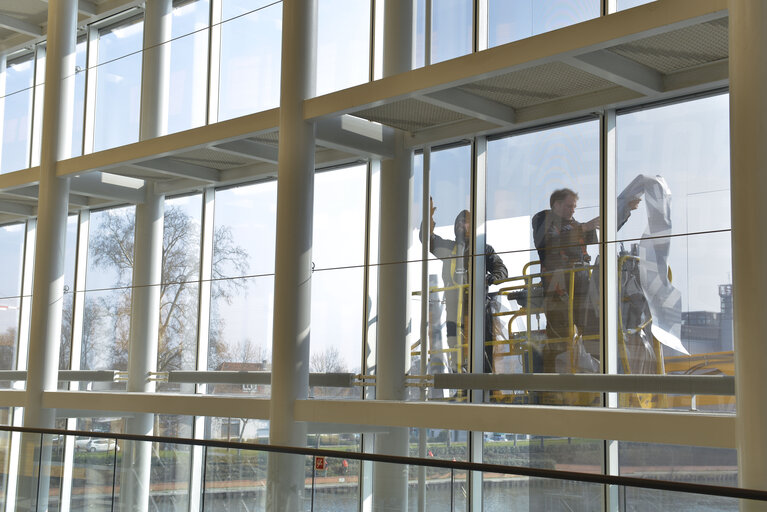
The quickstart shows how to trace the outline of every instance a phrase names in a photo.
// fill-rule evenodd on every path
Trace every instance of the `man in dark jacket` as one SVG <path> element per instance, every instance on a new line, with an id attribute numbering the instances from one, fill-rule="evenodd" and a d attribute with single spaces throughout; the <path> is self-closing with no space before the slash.
<path id="1" fill-rule="evenodd" d="M 585 332 L 588 312 L 587 303 L 589 284 L 589 273 L 587 269 L 590 259 L 586 246 L 598 242 L 596 230 L 599 225 L 599 216 L 585 223 L 581 223 L 573 218 L 579 196 L 573 191 L 566 188 L 554 191 L 550 197 L 551 209 L 539 212 L 532 219 L 534 243 L 539 255 L 543 277 L 542 282 L 544 289 L 544 309 L 547 324 L 546 331 L 548 340 L 559 340 L 545 344 L 543 358 L 543 372 L 555 372 L 555 356 L 566 350 L 575 332 L 570 332 L 570 326 L 577 327 L 580 334 Z M 569 315 L 569 304 L 571 295 L 573 301 L 572 324 Z M 574 282 L 571 288 L 571 276 Z"/>
<path id="2" fill-rule="evenodd" d="M 430 252 L 442 260 L 442 277 L 445 288 L 456 287 L 445 292 L 447 341 L 450 348 L 455 349 L 468 341 L 467 331 L 468 327 L 470 270 L 472 266 L 471 251 L 472 223 L 471 213 L 467 210 L 461 211 L 457 216 L 454 223 L 455 240 L 448 240 L 434 234 L 434 213 L 436 208 L 430 198 Z M 493 282 L 508 277 L 507 269 L 490 244 L 485 244 L 485 294 L 487 298 L 487 287 Z M 481 341 L 492 341 L 492 315 L 487 300 L 485 310 L 485 339 Z M 484 369 L 486 373 L 492 372 L 493 345 L 485 345 Z M 453 372 L 458 369 L 457 351 L 450 351 L 450 365 Z M 468 352 L 462 352 L 462 371 L 468 371 Z M 422 225 L 419 239 L 423 241 Z"/>

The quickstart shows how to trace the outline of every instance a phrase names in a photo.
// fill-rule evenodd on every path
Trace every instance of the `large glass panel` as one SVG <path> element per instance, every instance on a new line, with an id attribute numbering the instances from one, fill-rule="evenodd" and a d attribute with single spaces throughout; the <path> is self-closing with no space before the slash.
<path id="1" fill-rule="evenodd" d="M 728 95 L 710 97 L 619 115 L 617 122 L 617 216 L 619 231 L 613 236 L 616 241 L 615 253 L 618 259 L 618 337 L 621 373 L 711 374 L 734 375 L 730 227 Z M 734 411 L 734 399 L 717 397 L 639 397 L 622 399 L 623 405 L 660 406 Z"/>
<path id="2" fill-rule="evenodd" d="M 8 490 L 8 481 L 10 465 L 9 465 L 11 450 L 10 451 L 11 436 L 11 432 L 0 432 L 0 507 L 5 507 L 7 497 L 12 490 Z M 0 408 L 0 424 L 7 425 L 11 423 L 10 408 Z"/>
<path id="3" fill-rule="evenodd" d="M 484 432 L 483 437 L 483 463 L 591 473 L 601 473 L 604 459 L 604 444 L 601 440 L 549 437 L 500 432 Z M 574 496 L 567 489 L 539 479 L 528 479 L 518 476 L 498 475 L 483 473 L 483 493 L 484 510 L 502 510 L 498 507 L 508 496 L 520 500 L 529 500 L 529 504 L 521 509 L 528 510 L 598 510 L 601 506 L 601 490 L 596 486 L 583 488 L 581 495 Z"/>
<path id="4" fill-rule="evenodd" d="M 500 257 L 509 275 L 489 288 L 488 302 L 493 310 L 485 314 L 485 353 L 494 360 L 494 373 L 597 373 L 601 371 L 602 349 L 599 333 L 599 274 L 597 264 L 599 252 L 599 123 L 594 120 L 493 140 L 487 144 L 487 179 L 485 195 L 486 227 L 486 266 L 495 257 Z M 557 393 L 502 390 L 490 392 L 492 399 L 505 402 L 592 406 L 601 403 L 598 393 Z"/>
<path id="5" fill-rule="evenodd" d="M 599 277 L 595 264 L 599 252 L 597 227 L 599 222 L 599 125 L 596 120 L 578 123 L 489 141 L 487 150 L 486 221 L 486 240 L 505 264 L 509 277 L 490 289 L 506 299 L 495 300 L 494 321 L 499 324 L 493 333 L 494 355 L 501 357 L 494 368 L 497 373 L 537 372 L 600 372 L 601 346 L 599 338 Z M 570 396 L 560 393 L 528 394 L 525 400 L 531 403 L 565 403 L 573 405 L 592 405 L 599 402 L 597 394 Z M 504 394 L 504 399 L 518 400 L 520 396 Z"/>
<path id="6" fill-rule="evenodd" d="M 101 30 L 99 34 L 97 68 L 91 71 L 97 73 L 94 140 L 94 150 L 98 151 L 138 141 L 139 133 L 143 32 L 143 20 L 134 18 Z"/>
<path id="7" fill-rule="evenodd" d="M 187 511 L 189 507 L 191 463 L 192 446 L 161 442 L 152 444 L 152 454 L 150 484 L 150 510 L 165 511 Z M 155 419 L 156 423 L 155 435 L 169 437 L 193 438 L 193 417 L 182 416 L 157 415 Z"/>
<path id="8" fill-rule="evenodd" d="M 209 370 L 239 371 L 243 370 L 266 371 L 270 370 L 273 311 L 274 264 L 276 217 L 276 182 L 266 182 L 217 191 L 213 248 L 212 286 L 208 365 Z M 224 385 L 221 392 L 231 392 L 229 385 Z M 259 394 L 266 390 L 258 388 Z"/>
<path id="9" fill-rule="evenodd" d="M 310 370 L 317 373 L 356 372 L 360 371 L 363 327 L 362 307 L 364 276 L 366 169 L 364 165 L 320 173 L 315 177 L 314 223 L 312 256 L 315 271 L 312 278 L 312 328 Z M 332 389 L 319 393 L 325 395 L 329 392 L 336 395 L 340 390 Z M 354 395 L 359 394 L 359 388 L 354 388 Z"/>
<path id="10" fill-rule="evenodd" d="M 6 95 L 3 99 L 4 105 L 3 122 L 2 155 L 0 162 L 0 171 L 7 172 L 27 168 L 30 164 L 33 93 L 33 85 L 35 66 L 34 53 L 31 52 L 17 58 L 9 59 L 5 72 L 6 88 Z"/>
<path id="11" fill-rule="evenodd" d="M 411 262 L 408 274 L 408 288 L 411 292 L 411 325 L 420 326 L 422 321 L 428 322 L 427 335 L 428 342 L 426 367 L 428 373 L 464 373 L 470 371 L 470 354 L 469 345 L 471 324 L 470 320 L 469 287 L 471 280 L 471 251 L 473 222 L 471 212 L 471 148 L 467 144 L 432 151 L 429 194 L 431 212 L 430 219 L 424 223 L 421 219 L 423 188 L 423 157 L 416 156 L 414 168 L 414 190 L 410 230 L 411 240 L 408 258 Z M 427 236 L 427 229 L 430 233 L 428 269 L 429 307 L 427 320 L 421 318 L 421 288 L 423 241 Z M 422 368 L 421 349 L 418 341 L 418 351 L 414 353 L 412 373 L 420 374 Z M 415 339 L 420 339 L 420 332 L 414 332 Z"/>
<path id="12" fill-rule="evenodd" d="M 250 418 L 224 417 L 205 417 L 204 436 L 205 439 L 230 441 L 235 442 L 245 442 L 257 444 L 268 444 L 269 440 L 269 421 Z"/>
<path id="13" fill-rule="evenodd" d="M 359 0 L 320 0 L 318 8 L 317 84 L 317 96 L 369 81 L 370 39 L 370 2 Z"/>
<path id="14" fill-rule="evenodd" d="M 74 306 L 75 278 L 76 254 L 78 226 L 78 215 L 72 215 L 67 217 L 65 256 L 64 295 L 64 300 L 62 310 L 62 322 L 61 339 L 59 359 L 59 369 L 69 369 L 71 362 L 71 349 L 73 322 Z"/>
<path id="15" fill-rule="evenodd" d="M 276 107 L 279 103 L 282 13 L 282 2 L 240 0 L 223 0 L 222 5 L 221 47 L 219 101 L 219 120 L 224 120 Z"/>
<path id="16" fill-rule="evenodd" d="M 113 487 L 115 480 L 116 463 L 120 464 L 118 457 L 122 450 L 119 443 L 112 439 L 96 437 L 84 437 L 76 436 L 74 442 L 74 449 L 72 475 L 72 494 L 70 506 L 72 510 L 112 511 Z M 78 420 L 78 430 L 86 430 L 100 432 L 107 432 L 114 431 L 119 428 L 111 418 L 84 418 Z"/>
<path id="17" fill-rule="evenodd" d="M 229 510 L 234 511 L 265 510 L 266 494 L 266 483 L 267 453 L 253 450 L 244 450 L 208 447 L 204 449 L 205 457 L 204 467 L 203 500 L 205 510 Z"/>
<path id="18" fill-rule="evenodd" d="M 617 0 L 617 10 L 619 11 L 627 9 L 655 1 L 656 0 Z"/>
<path id="19" fill-rule="evenodd" d="M 488 46 L 491 47 L 510 42 L 578 23 L 599 16 L 602 2 L 598 0 L 489 0 L 488 7 Z"/>
<path id="20" fill-rule="evenodd" d="M 103 369 L 126 370 L 128 362 L 132 279 L 135 220 L 135 206 L 91 212 L 88 251 L 88 266 L 86 276 L 86 292 L 84 306 L 82 349 L 80 368 L 85 369 Z"/>
<path id="21" fill-rule="evenodd" d="M 191 370 L 195 368 L 199 289 L 198 285 L 202 206 L 201 195 L 197 194 L 166 200 L 163 232 L 162 275 L 160 289 L 160 314 L 157 371 Z M 175 386 L 160 385 L 162 390 L 179 389 Z"/>
<path id="22" fill-rule="evenodd" d="M 473 2 L 469 0 L 432 0 L 431 33 L 431 54 L 430 63 L 432 64 L 471 53 L 473 48 Z M 418 0 L 417 27 L 417 46 L 421 48 L 419 54 L 423 55 L 425 39 L 425 0 Z M 425 63 L 421 60 L 416 63 L 421 66 Z"/>
<path id="23" fill-rule="evenodd" d="M 84 37 L 77 40 L 75 63 L 76 67 L 75 72 L 74 85 L 75 91 L 73 115 L 73 124 L 70 156 L 73 157 L 82 155 L 84 127 L 85 93 L 86 85 L 87 51 L 87 41 Z"/>
<path id="24" fill-rule="evenodd" d="M 16 356 L 19 322 L 19 310 L 21 299 L 22 268 L 25 233 L 25 224 L 15 224 L 0 227 L 0 267 L 4 269 L 0 277 L 0 370 L 10 370 L 16 368 Z"/>
<path id="25" fill-rule="evenodd" d="M 173 12 L 170 72 L 170 84 L 168 132 L 172 133 L 205 124 L 207 103 L 206 98 L 207 93 L 208 47 L 209 36 L 208 29 L 210 8 L 208 0 L 185 0 L 174 2 Z"/>

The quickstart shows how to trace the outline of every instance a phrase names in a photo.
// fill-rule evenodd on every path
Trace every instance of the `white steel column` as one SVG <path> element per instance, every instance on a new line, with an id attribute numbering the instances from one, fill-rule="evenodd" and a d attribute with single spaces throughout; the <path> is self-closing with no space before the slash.
<path id="1" fill-rule="evenodd" d="M 767 490 L 767 396 L 764 392 L 767 387 L 767 345 L 763 341 L 765 305 L 764 291 L 767 287 L 767 275 L 762 268 L 767 249 L 767 234 L 761 221 L 767 213 L 764 195 L 767 189 L 767 99 L 763 91 L 767 80 L 767 33 L 763 30 L 767 23 L 767 3 L 753 0 L 731 0 L 729 4 L 730 91 L 732 234 L 734 324 L 737 417 L 736 422 L 740 486 Z M 740 507 L 743 511 L 767 510 L 765 502 L 743 502 Z"/>
<path id="2" fill-rule="evenodd" d="M 306 446 L 306 424 L 295 420 L 294 407 L 296 400 L 307 398 L 308 390 L 310 344 L 311 287 L 315 129 L 314 123 L 304 121 L 303 102 L 314 95 L 315 89 L 317 14 L 317 0 L 283 0 L 281 85 L 276 246 L 275 263 L 273 347 L 270 418 L 270 444 Z M 270 453 L 268 458 L 267 511 L 303 511 L 305 456 Z"/>
<path id="3" fill-rule="evenodd" d="M 160 285 L 162 277 L 163 226 L 164 216 L 164 196 L 155 192 L 153 183 L 147 181 L 145 201 L 136 207 L 133 282 L 131 309 L 131 327 L 127 391 L 132 392 L 154 392 L 155 383 L 149 379 L 150 373 L 156 371 L 159 336 Z M 140 139 L 145 140 L 164 135 L 167 131 L 169 80 L 172 0 L 150 0 L 146 3 L 144 25 L 140 130 Z M 148 510 L 151 461 L 151 442 L 127 442 L 122 457 L 121 506 L 122 510 L 142 512 Z M 130 434 L 153 435 L 154 414 L 137 414 L 126 421 L 125 431 Z"/>
<path id="4" fill-rule="evenodd" d="M 408 367 L 407 320 L 407 258 L 409 239 L 409 212 L 411 200 L 413 152 L 403 146 L 403 133 L 398 133 L 395 142 L 395 158 L 381 162 L 379 300 L 378 334 L 376 374 L 376 400 L 402 400 L 406 399 L 405 376 Z M 415 4 L 410 0 L 386 0 L 384 7 L 383 34 L 383 73 L 385 77 L 412 70 L 414 59 L 413 29 L 415 17 Z M 407 510 L 408 467 L 376 462 L 373 477 L 373 510 Z M 398 427 L 376 435 L 375 453 L 397 455 L 408 455 L 408 428 Z M 427 227 L 429 219 L 422 219 Z"/>
<path id="5" fill-rule="evenodd" d="M 38 220 L 35 259 L 27 383 L 27 404 L 23 425 L 33 427 L 54 427 L 55 410 L 41 407 L 43 391 L 56 390 L 61 330 L 69 185 L 69 179 L 56 177 L 57 161 L 69 157 L 71 145 L 71 129 L 73 116 L 77 10 L 77 0 L 59 0 L 48 3 L 48 39 L 45 78 L 49 86 L 45 87 L 38 206 Z M 20 477 L 17 506 L 25 507 L 37 497 L 38 502 L 47 504 L 50 449 L 49 445 L 41 454 L 43 465 L 40 471 L 39 488 L 33 478 Z M 40 436 L 23 436 L 21 461 L 32 460 Z"/>
<path id="6" fill-rule="evenodd" d="M 618 255 L 617 246 L 617 230 L 616 147 L 616 110 L 609 109 L 603 113 L 600 129 L 601 139 L 601 206 L 600 215 L 602 222 L 601 228 L 600 263 L 601 273 L 600 278 L 602 323 L 601 333 L 602 345 L 602 373 L 613 374 L 619 373 L 617 332 L 618 334 L 617 317 L 619 304 L 617 293 L 618 289 L 617 282 L 620 278 L 617 266 Z M 619 442 L 615 440 L 604 440 L 605 451 L 603 472 L 610 475 L 619 475 Z M 619 496 L 620 490 L 618 486 L 604 486 L 605 496 L 605 510 L 609 512 L 618 512 L 620 508 Z M 618 393 L 605 393 L 606 407 L 618 408 Z"/>
<path id="7" fill-rule="evenodd" d="M 213 243 L 214 232 L 215 188 L 209 187 L 203 191 L 203 210 L 201 230 L 200 268 L 199 277 L 199 299 L 198 322 L 197 353 L 196 370 L 201 371 L 208 371 L 209 329 L 210 325 Z M 192 446 L 191 450 L 189 506 L 189 512 L 196 512 L 200 510 L 202 503 L 204 464 L 204 450 L 202 446 Z M 195 439 L 204 439 L 206 418 L 202 416 L 196 416 L 194 420 L 193 435 Z M 208 384 L 197 384 L 195 394 L 204 395 L 208 393 Z"/>

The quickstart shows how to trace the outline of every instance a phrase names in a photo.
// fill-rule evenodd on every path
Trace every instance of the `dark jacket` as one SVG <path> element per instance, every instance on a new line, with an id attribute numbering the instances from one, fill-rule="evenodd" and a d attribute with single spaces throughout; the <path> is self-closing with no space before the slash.
<path id="1" fill-rule="evenodd" d="M 591 261 L 587 251 L 587 245 L 599 242 L 595 230 L 584 231 L 581 223 L 573 219 L 566 220 L 549 210 L 544 210 L 534 215 L 531 222 L 532 226 L 535 246 L 538 252 L 542 270 L 548 272 L 555 270 L 571 268 L 577 263 L 586 263 Z"/>
<path id="2" fill-rule="evenodd" d="M 466 239 L 463 229 L 464 220 L 468 212 L 464 210 L 457 215 L 454 225 L 456 240 L 448 240 L 432 233 L 431 236 L 429 249 L 432 254 L 443 261 L 442 276 L 445 287 L 463 284 L 468 284 L 468 278 L 471 268 L 470 240 Z M 508 272 L 501 258 L 497 255 L 492 246 L 485 244 L 485 260 L 486 282 L 508 278 Z M 423 224 L 419 233 L 419 238 L 423 243 Z"/>

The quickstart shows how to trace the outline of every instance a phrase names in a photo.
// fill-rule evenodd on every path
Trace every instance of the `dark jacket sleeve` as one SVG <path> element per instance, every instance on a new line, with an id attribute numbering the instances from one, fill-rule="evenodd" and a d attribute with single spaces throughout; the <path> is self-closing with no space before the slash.
<path id="1" fill-rule="evenodd" d="M 490 245 L 485 245 L 486 268 L 486 272 L 494 282 L 508 277 L 508 272 L 501 258 Z"/>
<path id="2" fill-rule="evenodd" d="M 454 241 L 444 239 L 436 234 L 432 233 L 430 239 L 430 244 L 429 251 L 435 256 L 440 259 L 452 256 L 452 251 L 455 245 Z M 423 222 L 419 229 L 419 239 L 423 244 Z"/>

